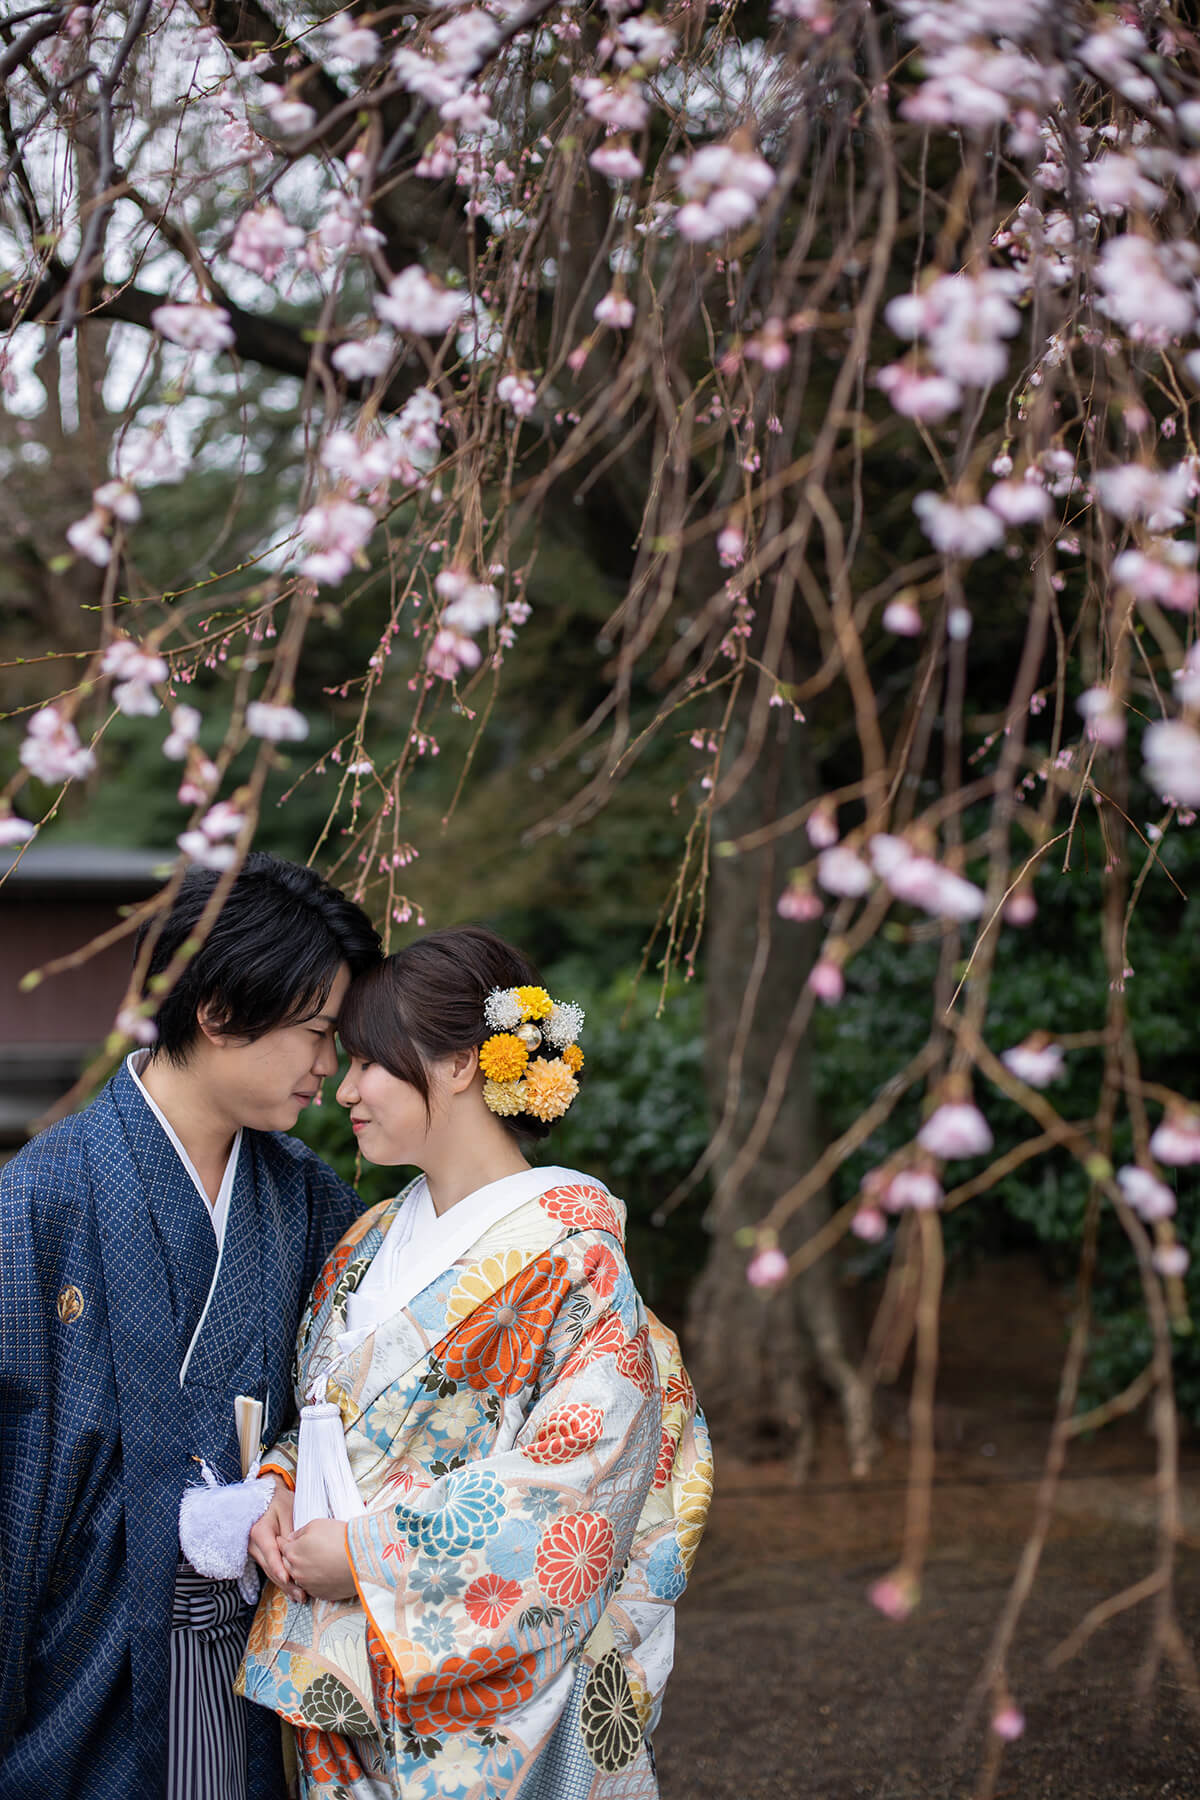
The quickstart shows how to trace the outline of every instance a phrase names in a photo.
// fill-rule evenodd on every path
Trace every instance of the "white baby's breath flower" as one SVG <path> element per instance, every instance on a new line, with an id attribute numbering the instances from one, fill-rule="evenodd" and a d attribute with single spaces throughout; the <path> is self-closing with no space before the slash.
<path id="1" fill-rule="evenodd" d="M 555 1002 L 550 1013 L 542 1025 L 543 1034 L 555 1048 L 562 1049 L 577 1041 L 583 1029 L 585 1018 L 584 1008 L 574 1002 Z"/>
<path id="2" fill-rule="evenodd" d="M 522 1011 L 515 990 L 494 988 L 487 997 L 484 1010 L 486 1022 L 493 1030 L 502 1032 L 515 1030 L 522 1022 Z"/>

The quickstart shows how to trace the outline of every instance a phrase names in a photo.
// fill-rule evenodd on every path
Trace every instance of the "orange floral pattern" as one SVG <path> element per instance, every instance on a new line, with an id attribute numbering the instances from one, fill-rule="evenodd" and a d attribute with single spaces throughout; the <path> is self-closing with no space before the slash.
<path id="1" fill-rule="evenodd" d="M 536 1573 L 542 1592 L 556 1605 L 575 1608 L 595 1593 L 612 1569 L 615 1551 L 613 1528 L 607 1518 L 595 1513 L 580 1513 L 552 1521 L 543 1535 L 536 1556 Z"/>
<path id="2" fill-rule="evenodd" d="M 517 1394 L 527 1385 L 542 1355 L 547 1334 L 571 1286 L 564 1262 L 551 1258 L 531 1264 L 474 1310 L 443 1345 L 441 1360 L 447 1377 L 477 1390 L 493 1390 L 505 1395 Z"/>
<path id="3" fill-rule="evenodd" d="M 664 1427 L 661 1436 L 660 1451 L 653 1482 L 654 1491 L 661 1490 L 671 1478 L 677 1447 L 677 1437 Z"/>
<path id="4" fill-rule="evenodd" d="M 523 1591 L 520 1584 L 490 1572 L 471 1583 L 464 1594 L 464 1606 L 469 1616 L 478 1624 L 487 1629 L 495 1629 L 520 1599 Z"/>
<path id="5" fill-rule="evenodd" d="M 541 1421 L 536 1435 L 528 1442 L 520 1446 L 521 1452 L 534 1463 L 549 1465 L 565 1464 L 595 1447 L 602 1437 L 604 1421 L 602 1411 L 597 1407 L 576 1402 L 556 1408 Z"/>
<path id="6" fill-rule="evenodd" d="M 617 1351 L 616 1361 L 618 1370 L 631 1381 L 646 1396 L 652 1396 L 658 1389 L 658 1372 L 656 1363 L 650 1348 L 648 1327 L 644 1326 Z"/>
<path id="7" fill-rule="evenodd" d="M 494 1725 L 502 1712 L 532 1697 L 534 1656 L 521 1658 L 513 1644 L 498 1647 L 478 1646 L 466 1656 L 451 1656 L 443 1660 L 436 1674 L 418 1679 L 409 1693 L 409 1715 L 414 1731 L 425 1737 L 449 1731 L 464 1731 Z"/>
<path id="8" fill-rule="evenodd" d="M 687 1413 L 694 1411 L 696 1402 L 695 1392 L 691 1380 L 681 1363 L 669 1373 L 664 1396 L 664 1406 L 680 1405 Z"/>
<path id="9" fill-rule="evenodd" d="M 362 1778 L 364 1773 L 346 1738 L 334 1733 L 326 1733 L 316 1728 L 300 1726 L 296 1728 L 296 1745 L 298 1757 L 309 1780 L 318 1781 L 348 1783 Z"/>
<path id="10" fill-rule="evenodd" d="M 593 1291 L 599 1298 L 607 1298 L 614 1290 L 618 1277 L 617 1261 L 608 1249 L 601 1245 L 592 1245 L 586 1252 L 584 1260 L 584 1276 Z"/>
<path id="11" fill-rule="evenodd" d="M 559 1376 L 564 1380 L 575 1375 L 602 1357 L 614 1354 L 626 1343 L 626 1335 L 619 1318 L 607 1314 L 585 1333 L 564 1363 Z"/>
<path id="12" fill-rule="evenodd" d="M 579 1230 L 595 1230 L 602 1231 L 624 1241 L 620 1219 L 609 1194 L 601 1188 L 583 1184 L 572 1184 L 549 1189 L 540 1197 L 540 1204 L 555 1220 Z"/>
<path id="13" fill-rule="evenodd" d="M 316 1313 L 327 1299 L 358 1247 L 357 1237 L 344 1239 L 335 1249 L 325 1263 L 314 1286 L 310 1304 L 311 1312 Z"/>

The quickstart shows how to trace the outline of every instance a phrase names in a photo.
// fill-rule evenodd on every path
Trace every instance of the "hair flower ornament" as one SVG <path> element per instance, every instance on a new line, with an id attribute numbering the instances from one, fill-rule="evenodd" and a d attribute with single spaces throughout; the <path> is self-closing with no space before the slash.
<path id="1" fill-rule="evenodd" d="M 511 1118 L 523 1112 L 548 1124 L 563 1116 L 579 1091 L 576 1077 L 585 1062 L 577 1041 L 586 1016 L 577 1003 L 556 1001 L 540 986 L 521 986 L 508 989 L 492 989 L 485 1003 L 484 1016 L 491 1033 L 480 1049 L 479 1059 L 484 1078 L 484 1102 L 497 1116 Z M 560 1053 L 556 1056 L 537 1055 L 543 1044 Z"/>

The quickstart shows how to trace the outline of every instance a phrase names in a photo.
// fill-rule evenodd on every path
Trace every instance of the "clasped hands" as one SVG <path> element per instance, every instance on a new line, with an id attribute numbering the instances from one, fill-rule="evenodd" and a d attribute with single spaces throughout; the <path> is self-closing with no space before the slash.
<path id="1" fill-rule="evenodd" d="M 329 1600 L 354 1598 L 356 1591 L 348 1555 L 345 1522 L 329 1519 L 312 1520 L 297 1531 L 293 1531 L 293 1495 L 281 1479 L 275 1478 L 275 1492 L 269 1507 L 250 1531 L 249 1554 L 270 1579 L 295 1603 L 313 1597 Z"/>

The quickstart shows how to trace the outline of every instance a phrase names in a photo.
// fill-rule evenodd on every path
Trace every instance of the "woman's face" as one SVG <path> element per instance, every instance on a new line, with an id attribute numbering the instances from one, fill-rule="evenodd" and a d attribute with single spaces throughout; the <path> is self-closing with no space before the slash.
<path id="1" fill-rule="evenodd" d="M 382 1165 L 413 1165 L 423 1168 L 430 1137 L 448 1108 L 448 1079 L 439 1062 L 429 1066 L 429 1115 L 419 1090 L 378 1064 L 353 1057 L 347 1074 L 337 1091 L 337 1101 L 349 1110 L 351 1122 L 363 1156 L 369 1162 Z"/>

